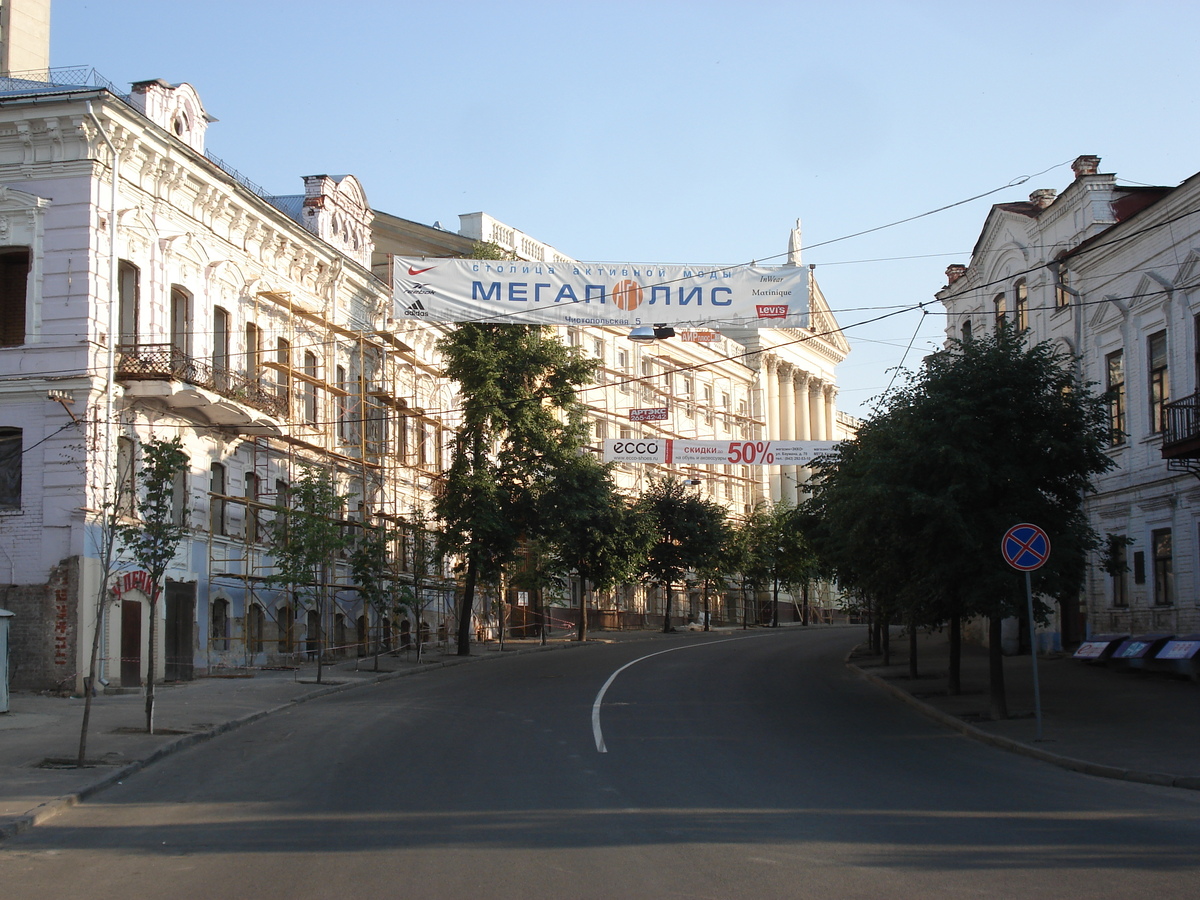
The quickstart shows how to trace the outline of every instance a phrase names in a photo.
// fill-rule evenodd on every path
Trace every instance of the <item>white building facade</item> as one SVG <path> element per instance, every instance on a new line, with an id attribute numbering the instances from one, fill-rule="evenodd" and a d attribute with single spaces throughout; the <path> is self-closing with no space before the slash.
<path id="1" fill-rule="evenodd" d="M 1184 470 L 1189 462 L 1164 460 L 1163 450 L 1173 407 L 1187 406 L 1200 389 L 1200 293 L 1196 292 L 1200 246 L 1200 175 L 1175 188 L 1119 186 L 1114 175 L 1100 173 L 1098 157 L 1081 155 L 1073 165 L 1076 178 L 1061 194 L 1049 189 L 1034 191 L 1027 202 L 994 205 L 977 242 L 969 265 L 948 268 L 949 283 L 937 295 L 947 310 L 947 338 L 966 339 L 994 328 L 1002 318 L 1028 329 L 1032 341 L 1051 341 L 1077 359 L 1082 379 L 1109 396 L 1110 454 L 1116 467 L 1095 480 L 1095 492 L 1084 497 L 1088 518 L 1104 545 L 1089 564 L 1084 595 L 1061 609 L 1055 629 L 1068 645 L 1094 634 L 1192 633 L 1200 630 L 1200 482 Z M 1180 454 L 1191 453 L 1182 434 Z"/>

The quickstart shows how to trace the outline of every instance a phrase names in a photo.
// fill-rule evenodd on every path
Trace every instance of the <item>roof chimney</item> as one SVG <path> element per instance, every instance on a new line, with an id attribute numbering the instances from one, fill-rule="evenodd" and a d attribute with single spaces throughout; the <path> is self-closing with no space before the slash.
<path id="1" fill-rule="evenodd" d="M 1097 174 L 1100 161 L 1099 157 L 1092 155 L 1083 155 L 1078 157 L 1071 165 L 1077 179 L 1085 176 Z"/>
<path id="2" fill-rule="evenodd" d="M 1057 195 L 1056 189 L 1040 189 L 1032 192 L 1029 196 L 1030 202 L 1039 209 L 1045 209 L 1053 203 Z"/>
<path id="3" fill-rule="evenodd" d="M 948 286 L 952 285 L 962 278 L 966 274 L 967 266 L 960 264 L 952 264 L 946 268 L 946 275 L 948 282 Z"/>

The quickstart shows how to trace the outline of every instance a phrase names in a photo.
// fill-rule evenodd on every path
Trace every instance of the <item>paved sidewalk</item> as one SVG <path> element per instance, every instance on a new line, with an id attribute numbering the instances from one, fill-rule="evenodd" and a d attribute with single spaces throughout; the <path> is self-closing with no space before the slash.
<path id="1" fill-rule="evenodd" d="M 1120 671 L 1103 664 L 1091 664 L 1062 655 L 1038 658 L 1038 673 L 1042 711 L 1042 739 L 1037 740 L 1032 663 L 1030 656 L 1005 657 L 1004 667 L 1009 720 L 989 720 L 988 663 L 986 648 L 963 643 L 961 667 L 961 695 L 951 697 L 946 693 L 949 647 L 946 634 L 921 635 L 918 641 L 918 680 L 909 679 L 907 637 L 893 636 L 891 665 L 884 668 L 880 657 L 867 654 L 864 644 L 851 653 L 847 661 L 866 677 L 933 718 L 969 736 L 1061 766 L 1099 776 L 1200 790 L 1200 685 L 1183 677 L 1142 671 Z"/>

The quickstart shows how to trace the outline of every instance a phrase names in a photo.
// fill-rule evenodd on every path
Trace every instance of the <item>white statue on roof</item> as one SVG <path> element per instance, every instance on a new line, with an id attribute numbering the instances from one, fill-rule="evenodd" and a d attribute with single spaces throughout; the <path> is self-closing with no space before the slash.
<path id="1" fill-rule="evenodd" d="M 787 256 L 787 265 L 798 267 L 802 265 L 801 256 L 802 243 L 801 232 L 801 222 L 798 217 L 795 228 L 791 230 L 789 238 Z"/>

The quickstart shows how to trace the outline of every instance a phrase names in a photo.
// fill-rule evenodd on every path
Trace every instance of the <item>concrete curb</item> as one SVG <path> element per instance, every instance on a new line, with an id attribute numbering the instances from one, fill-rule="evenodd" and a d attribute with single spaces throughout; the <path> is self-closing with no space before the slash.
<path id="1" fill-rule="evenodd" d="M 319 698 L 396 679 L 477 661 L 507 658 L 511 655 L 519 655 L 579 646 L 596 645 L 604 642 L 599 640 L 558 642 L 532 647 L 518 647 L 491 655 L 486 651 L 478 655 L 441 659 L 435 662 L 422 663 L 421 667 L 381 673 L 367 673 L 372 677 L 360 678 L 350 682 L 322 687 L 296 697 L 282 704 L 253 712 L 205 730 L 183 735 L 160 746 L 146 757 L 111 772 L 74 792 L 45 802 L 25 813 L 0 822 L 0 841 L 28 831 L 154 763 L 173 754 L 292 707 Z"/>
<path id="2" fill-rule="evenodd" d="M 913 707 L 927 717 L 972 739 L 1002 749 L 1040 760 L 1065 769 L 1098 777 L 1193 790 L 1200 790 L 1200 776 L 1185 776 L 1130 770 L 1086 761 L 1053 753 L 1016 740 L 987 732 L 920 700 L 884 679 L 866 671 L 850 660 L 855 651 L 851 649 L 844 661 L 846 666 L 865 680 Z"/>

